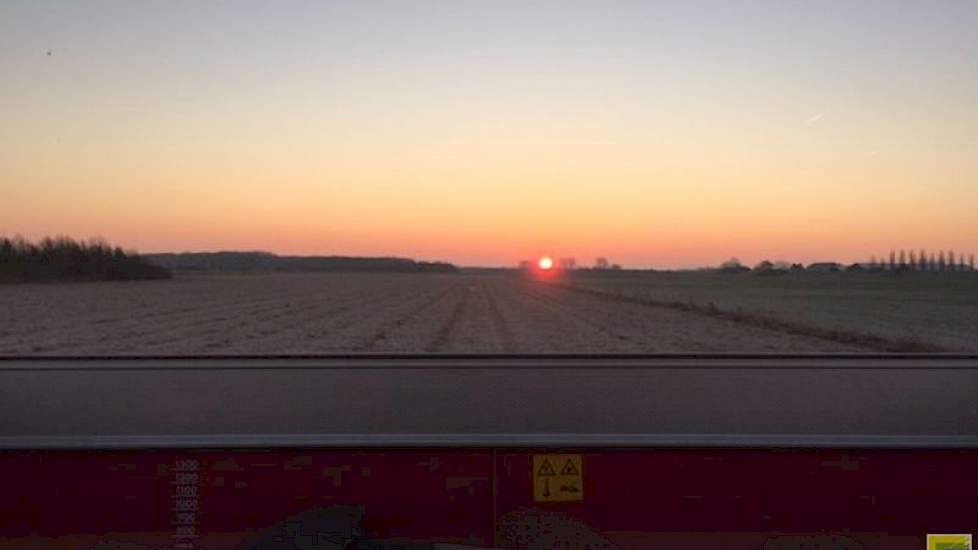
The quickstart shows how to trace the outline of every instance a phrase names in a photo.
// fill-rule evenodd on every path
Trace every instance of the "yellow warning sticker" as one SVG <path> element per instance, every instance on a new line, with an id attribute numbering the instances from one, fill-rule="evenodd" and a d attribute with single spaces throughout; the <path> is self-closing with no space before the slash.
<path id="1" fill-rule="evenodd" d="M 539 502 L 560 502 L 583 501 L 583 469 L 582 458 L 580 454 L 541 454 L 533 456 L 532 464 L 534 501 Z"/>
<path id="2" fill-rule="evenodd" d="M 972 550 L 972 536 L 969 534 L 927 534 L 927 550 Z"/>

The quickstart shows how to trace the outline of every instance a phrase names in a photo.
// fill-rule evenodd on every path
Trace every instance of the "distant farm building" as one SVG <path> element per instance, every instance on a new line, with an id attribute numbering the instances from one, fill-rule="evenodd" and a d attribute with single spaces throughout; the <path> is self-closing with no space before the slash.
<path id="1" fill-rule="evenodd" d="M 835 262 L 817 262 L 808 265 L 806 270 L 812 272 L 819 272 L 823 273 L 838 272 L 843 269 L 843 265 Z"/>

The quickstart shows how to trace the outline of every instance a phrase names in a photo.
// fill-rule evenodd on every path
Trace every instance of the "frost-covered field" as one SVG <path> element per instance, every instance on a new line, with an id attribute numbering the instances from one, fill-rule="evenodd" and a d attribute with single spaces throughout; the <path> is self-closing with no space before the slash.
<path id="1" fill-rule="evenodd" d="M 867 351 L 886 349 L 888 340 L 914 339 L 932 347 L 957 351 L 978 349 L 978 281 L 962 278 L 942 282 L 827 275 L 776 279 L 740 276 L 625 273 L 579 276 L 552 285 L 507 274 L 305 274 L 182 276 L 170 281 L 10 285 L 0 286 L 0 354 L 188 354 L 378 352 L 516 352 Z M 875 335 L 879 338 L 846 340 L 806 326 Z M 752 315 L 789 321 L 789 326 L 754 322 Z M 698 307 L 686 311 L 674 303 L 694 304 Z"/>
<path id="2" fill-rule="evenodd" d="M 902 344 L 916 344 L 925 350 L 942 351 L 978 351 L 978 273 L 940 274 L 906 274 L 899 276 L 851 273 L 820 274 L 806 273 L 767 277 L 748 274 L 729 275 L 709 273 L 626 273 L 607 275 L 581 273 L 569 282 L 574 286 L 632 299 L 638 302 L 688 304 L 698 310 L 715 313 L 716 318 L 728 313 L 746 319 L 772 320 L 796 326 L 803 333 L 835 332 L 892 342 L 895 350 Z"/>

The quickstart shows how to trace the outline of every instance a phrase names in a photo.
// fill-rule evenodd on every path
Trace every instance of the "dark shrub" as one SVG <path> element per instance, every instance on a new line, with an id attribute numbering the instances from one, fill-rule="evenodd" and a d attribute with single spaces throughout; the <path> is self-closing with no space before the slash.
<path id="1" fill-rule="evenodd" d="M 44 282 L 163 279 L 172 277 L 168 269 L 151 264 L 135 253 L 126 253 L 120 247 L 113 248 L 103 241 L 93 240 L 89 242 L 75 241 L 67 237 L 45 238 L 36 244 L 19 237 L 11 238 L 0 237 L 0 282 L 14 283 L 19 282 Z"/>

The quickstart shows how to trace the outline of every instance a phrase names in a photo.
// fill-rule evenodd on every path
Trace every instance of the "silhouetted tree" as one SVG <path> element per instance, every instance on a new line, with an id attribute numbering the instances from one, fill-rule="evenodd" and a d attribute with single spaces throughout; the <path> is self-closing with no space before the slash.
<path id="1" fill-rule="evenodd" d="M 19 236 L 12 239 L 0 238 L 0 282 L 43 282 L 148 279 L 170 278 L 170 273 L 167 269 L 153 264 L 134 253 L 127 254 L 120 247 L 112 248 L 102 240 L 78 241 L 65 237 L 45 238 L 34 245 Z"/>
<path id="2" fill-rule="evenodd" d="M 892 272 L 896 270 L 896 254 L 894 250 L 891 250 L 889 256 L 889 268 Z"/>
<path id="3" fill-rule="evenodd" d="M 969 268 L 969 270 L 974 271 L 975 269 L 975 256 L 972 252 L 972 254 L 969 254 L 968 264 Z"/>
<path id="4" fill-rule="evenodd" d="M 907 265 L 906 260 L 906 254 L 904 249 L 901 249 L 899 253 L 899 268 L 902 269 L 906 269 Z"/>
<path id="5" fill-rule="evenodd" d="M 562 270 L 568 271 L 576 269 L 576 259 L 572 257 L 566 257 L 559 260 L 559 264 Z"/>
<path id="6" fill-rule="evenodd" d="M 608 269 L 610 264 L 607 258 L 603 257 L 598 257 L 595 261 L 594 269 Z"/>
<path id="7" fill-rule="evenodd" d="M 918 264 L 918 271 L 927 271 L 927 258 L 925 249 L 921 249 L 918 256 L 919 263 Z"/>
<path id="8" fill-rule="evenodd" d="M 11 240 L 3 237 L 0 241 L 0 262 L 5 262 L 11 260 L 14 256 L 15 253 L 14 244 Z"/>
<path id="9" fill-rule="evenodd" d="M 956 271 L 957 267 L 955 253 L 953 250 L 948 253 L 948 269 L 951 271 Z"/>
<path id="10" fill-rule="evenodd" d="M 946 271 L 946 261 L 945 252 L 941 249 L 938 256 L 938 271 L 942 272 Z"/>
<path id="11" fill-rule="evenodd" d="M 909 255 L 909 266 L 908 266 L 910 270 L 916 270 L 917 266 L 916 254 L 914 250 L 911 249 Z"/>

